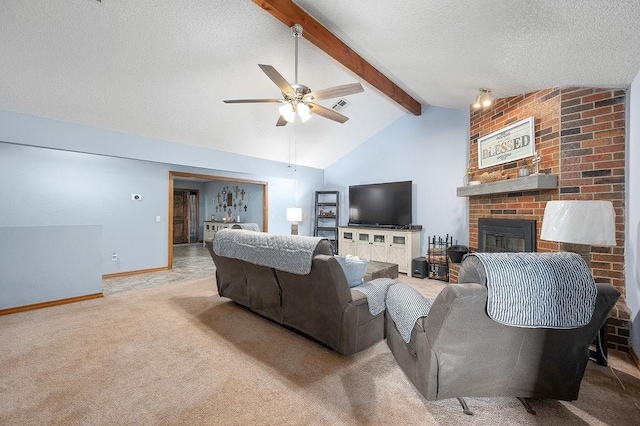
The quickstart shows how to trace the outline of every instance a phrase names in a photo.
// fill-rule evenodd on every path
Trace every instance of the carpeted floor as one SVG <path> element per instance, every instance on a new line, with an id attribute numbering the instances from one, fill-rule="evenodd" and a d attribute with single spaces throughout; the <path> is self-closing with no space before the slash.
<path id="1" fill-rule="evenodd" d="M 342 357 L 318 344 L 217 296 L 213 277 L 195 281 L 113 294 L 105 298 L 0 317 L 0 425 L 117 424 L 323 425 L 384 424 L 422 425 L 426 424 L 531 425 L 547 424 L 562 425 L 627 425 L 640 423 L 640 375 L 624 353 L 611 353 L 612 364 L 627 390 L 622 388 L 609 369 L 590 362 L 583 382 L 579 399 L 573 402 L 546 400 L 531 401 L 538 415 L 532 417 L 515 398 L 467 398 L 475 414 L 472 418 L 463 414 L 456 400 L 426 402 L 406 379 L 383 341 L 352 357 Z M 424 294 L 438 293 L 437 285 L 425 286 Z"/>

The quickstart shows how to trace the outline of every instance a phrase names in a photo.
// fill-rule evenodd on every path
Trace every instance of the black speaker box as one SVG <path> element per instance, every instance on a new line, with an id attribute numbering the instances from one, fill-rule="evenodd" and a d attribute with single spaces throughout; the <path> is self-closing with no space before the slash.
<path id="1" fill-rule="evenodd" d="M 411 276 L 422 279 L 427 278 L 428 274 L 428 263 L 424 257 L 419 257 L 421 258 L 416 258 L 412 260 Z"/>

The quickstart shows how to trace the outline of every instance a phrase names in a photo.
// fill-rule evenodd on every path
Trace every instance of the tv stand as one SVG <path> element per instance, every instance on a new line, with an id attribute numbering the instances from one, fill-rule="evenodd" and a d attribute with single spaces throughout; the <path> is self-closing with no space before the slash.
<path id="1" fill-rule="evenodd" d="M 416 225 L 412 224 L 406 225 L 368 225 L 352 224 L 348 224 L 347 227 L 351 228 L 355 228 L 362 229 L 360 228 L 377 229 L 383 229 L 406 230 L 418 230 L 418 231 L 422 230 L 422 225 Z"/>
<path id="2" fill-rule="evenodd" d="M 409 274 L 412 260 L 420 255 L 421 229 L 398 229 L 375 227 L 359 227 L 349 226 L 347 227 L 339 227 L 339 255 L 349 254 L 374 261 L 398 264 L 398 272 Z"/>

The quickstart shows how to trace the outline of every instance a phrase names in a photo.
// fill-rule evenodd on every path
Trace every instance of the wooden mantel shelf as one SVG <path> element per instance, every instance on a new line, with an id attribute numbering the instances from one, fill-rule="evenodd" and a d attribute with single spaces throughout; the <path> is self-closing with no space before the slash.
<path id="1" fill-rule="evenodd" d="M 538 174 L 530 176 L 504 180 L 482 184 L 466 186 L 457 188 L 457 197 L 468 197 L 492 194 L 497 194 L 515 192 L 535 191 L 539 190 L 554 189 L 558 187 L 558 179 L 557 175 L 551 174 Z"/>

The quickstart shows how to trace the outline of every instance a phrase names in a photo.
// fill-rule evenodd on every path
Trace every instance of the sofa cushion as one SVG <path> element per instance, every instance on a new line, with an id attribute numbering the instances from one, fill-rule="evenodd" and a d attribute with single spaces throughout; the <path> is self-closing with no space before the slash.
<path id="1" fill-rule="evenodd" d="M 354 287 L 360 285 L 364 282 L 364 278 L 369 260 L 360 258 L 356 256 L 348 255 L 343 256 L 341 255 L 334 256 L 341 266 L 345 274 L 348 283 L 350 287 Z"/>

